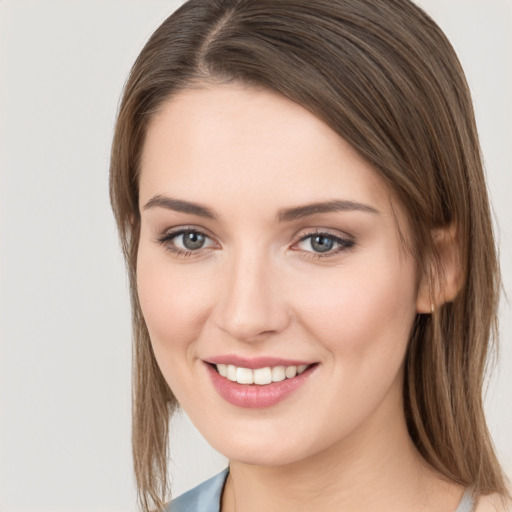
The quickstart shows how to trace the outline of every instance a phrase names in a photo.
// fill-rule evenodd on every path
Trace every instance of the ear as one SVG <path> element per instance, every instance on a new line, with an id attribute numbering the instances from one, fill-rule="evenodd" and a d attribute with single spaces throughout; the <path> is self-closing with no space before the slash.
<path id="1" fill-rule="evenodd" d="M 441 228 L 437 228 L 432 231 L 432 236 L 434 243 L 434 261 L 430 266 L 430 272 L 425 269 L 421 278 L 418 290 L 416 307 L 417 313 L 429 314 L 442 305 L 455 299 L 460 289 L 462 281 L 462 270 L 460 262 L 460 248 L 456 229 L 454 225 Z"/>

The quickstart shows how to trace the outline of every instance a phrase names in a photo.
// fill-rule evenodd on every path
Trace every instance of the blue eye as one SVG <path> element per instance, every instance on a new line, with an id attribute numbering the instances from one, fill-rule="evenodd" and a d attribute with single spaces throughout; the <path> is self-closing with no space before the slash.
<path id="1" fill-rule="evenodd" d="M 176 240 L 181 238 L 181 242 L 185 249 L 194 251 L 199 249 L 203 247 L 206 241 L 206 237 L 202 234 L 194 231 L 189 231 L 179 235 L 174 239 Z"/>
<path id="2" fill-rule="evenodd" d="M 354 244 L 352 240 L 345 239 L 328 233 L 315 233 L 306 236 L 301 239 L 298 244 L 299 249 L 308 252 L 314 253 L 319 256 L 326 255 L 335 254 L 343 250 L 351 248 Z"/>
<path id="3" fill-rule="evenodd" d="M 334 247 L 335 241 L 330 237 L 323 235 L 316 235 L 310 238 L 310 244 L 313 250 L 316 252 L 322 253 L 330 251 Z"/>
<path id="4" fill-rule="evenodd" d="M 187 253 L 196 252 L 202 249 L 211 247 L 215 244 L 206 234 L 194 229 L 181 229 L 174 232 L 164 234 L 163 236 L 158 238 L 158 242 L 166 246 L 167 249 L 178 254 L 182 254 L 186 255 Z"/>

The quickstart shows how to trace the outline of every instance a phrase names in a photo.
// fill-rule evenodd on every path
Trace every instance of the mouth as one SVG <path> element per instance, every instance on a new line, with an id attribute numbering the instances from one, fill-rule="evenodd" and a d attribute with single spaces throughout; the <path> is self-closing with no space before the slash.
<path id="1" fill-rule="evenodd" d="M 320 363 L 303 364 L 270 364 L 270 361 L 265 361 L 261 366 L 254 361 L 246 362 L 245 366 L 239 366 L 225 362 L 211 362 L 204 361 L 213 386 L 221 397 L 229 403 L 238 407 L 255 409 L 274 406 L 306 385 Z M 250 364 L 251 368 L 247 368 Z"/>
<path id="2" fill-rule="evenodd" d="M 283 366 L 285 365 L 272 366 L 268 366 L 254 369 L 237 366 L 230 364 L 216 364 L 210 363 L 220 376 L 225 378 L 232 382 L 237 382 L 238 384 L 263 386 L 283 381 L 287 379 L 292 379 L 301 374 L 313 365 L 306 364 Z"/>

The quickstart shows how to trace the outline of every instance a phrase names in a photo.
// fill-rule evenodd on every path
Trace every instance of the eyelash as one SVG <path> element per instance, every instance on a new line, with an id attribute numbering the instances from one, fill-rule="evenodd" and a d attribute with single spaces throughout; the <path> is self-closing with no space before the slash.
<path id="1" fill-rule="evenodd" d="M 203 248 L 196 250 L 186 250 L 180 249 L 172 245 L 173 240 L 184 234 L 193 233 L 204 236 L 207 239 L 211 240 L 211 237 L 201 230 L 193 227 L 185 227 L 174 230 L 176 231 L 167 232 L 157 238 L 157 242 L 164 246 L 166 250 L 170 251 L 170 252 L 179 257 L 185 258 L 189 257 L 193 257 L 197 255 Z"/>
<path id="2" fill-rule="evenodd" d="M 354 247 L 355 242 L 348 238 L 344 238 L 322 230 L 316 230 L 301 237 L 291 245 L 293 247 L 316 236 L 321 236 L 327 238 L 339 246 L 334 250 L 329 250 L 323 253 L 312 251 L 303 251 L 308 258 L 317 259 L 327 258 L 338 254 L 345 251 L 348 251 Z M 193 227 L 184 227 L 171 232 L 167 232 L 157 238 L 157 242 L 164 246 L 165 249 L 182 258 L 193 257 L 197 255 L 204 249 L 209 249 L 202 247 L 196 250 L 187 250 L 179 249 L 171 243 L 181 235 L 192 233 L 203 236 L 208 240 L 212 240 L 210 236 L 200 229 Z M 301 249 L 293 249 L 292 250 L 298 251 Z"/>
<path id="3" fill-rule="evenodd" d="M 316 230 L 313 232 L 305 235 L 292 245 L 295 246 L 310 239 L 312 240 L 315 236 L 325 237 L 339 246 L 336 249 L 327 251 L 323 253 L 311 251 L 304 251 L 307 255 L 308 258 L 317 259 L 328 258 L 328 257 L 337 255 L 342 252 L 346 252 L 354 247 L 355 243 L 354 241 L 348 238 L 344 238 L 322 230 Z"/>

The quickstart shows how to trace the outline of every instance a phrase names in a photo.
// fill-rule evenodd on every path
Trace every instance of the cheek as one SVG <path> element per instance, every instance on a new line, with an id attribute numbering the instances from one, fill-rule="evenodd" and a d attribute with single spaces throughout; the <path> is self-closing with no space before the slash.
<path id="1" fill-rule="evenodd" d="M 141 244 L 138 255 L 137 266 L 137 283 L 139 300 L 156 356 L 161 352 L 177 352 L 185 350 L 198 336 L 208 312 L 209 294 L 210 287 L 205 285 L 209 282 L 195 269 L 194 273 L 185 265 L 169 265 L 169 256 L 162 251 L 153 251 Z"/>
<path id="2" fill-rule="evenodd" d="M 299 316 L 310 337 L 316 340 L 322 347 L 324 365 L 334 392 L 322 394 L 316 398 L 320 415 L 319 422 L 328 425 L 330 434 L 334 437 L 347 434 L 363 422 L 374 410 L 391 411 L 391 418 L 401 410 L 402 366 L 416 312 L 415 305 L 415 266 L 409 262 L 372 258 L 371 264 L 349 265 L 334 272 L 326 272 L 324 276 L 317 275 L 313 285 L 304 283 L 303 297 L 308 297 L 307 302 L 303 302 Z"/>
<path id="3" fill-rule="evenodd" d="M 367 259 L 359 259 L 357 264 L 341 267 L 334 272 L 326 272 L 304 284 L 305 291 L 302 312 L 303 323 L 334 353 L 342 352 L 344 357 L 351 355 L 358 358 L 371 357 L 370 348 L 377 358 L 395 348 L 401 351 L 405 350 L 416 311 L 415 305 L 416 287 L 415 266 L 404 255 L 401 259 L 395 253 L 394 257 L 385 258 L 385 254 Z"/>
<path id="4" fill-rule="evenodd" d="M 208 280 L 197 269 L 193 272 L 185 265 L 170 265 L 169 256 L 163 251 L 158 251 L 141 245 L 138 256 L 137 267 L 137 281 L 139 301 L 149 334 L 153 351 L 158 365 L 167 383 L 179 402 L 183 407 L 188 400 L 203 400 L 201 396 L 197 396 L 193 378 L 197 341 L 200 337 L 208 314 L 211 287 Z"/>

